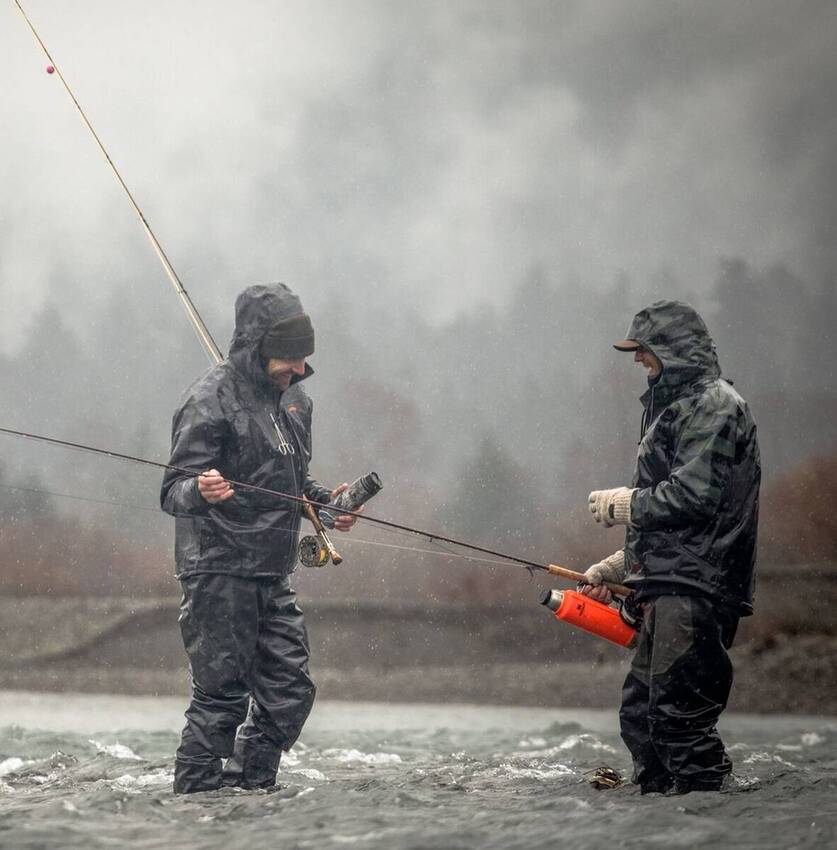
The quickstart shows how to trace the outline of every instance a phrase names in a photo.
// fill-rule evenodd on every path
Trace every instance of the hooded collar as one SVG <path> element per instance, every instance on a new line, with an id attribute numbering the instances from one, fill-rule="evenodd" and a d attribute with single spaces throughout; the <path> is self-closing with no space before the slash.
<path id="1" fill-rule="evenodd" d="M 263 366 L 259 350 L 263 335 L 279 321 L 304 313 L 299 297 L 283 283 L 250 286 L 237 297 L 235 305 L 235 329 L 230 346 L 228 358 L 236 370 L 241 374 L 261 393 L 268 396 L 282 394 L 268 377 Z M 306 363 L 304 375 L 293 375 L 291 386 L 309 377 L 315 371 Z"/>
<path id="2" fill-rule="evenodd" d="M 686 303 L 677 301 L 658 301 L 636 314 L 626 335 L 626 339 L 633 339 L 657 356 L 663 367 L 659 377 L 649 383 L 649 388 L 640 398 L 646 410 L 645 420 L 648 425 L 654 415 L 654 408 L 666 406 L 694 384 L 719 378 L 721 372 L 714 343 L 702 319 L 695 309 Z"/>

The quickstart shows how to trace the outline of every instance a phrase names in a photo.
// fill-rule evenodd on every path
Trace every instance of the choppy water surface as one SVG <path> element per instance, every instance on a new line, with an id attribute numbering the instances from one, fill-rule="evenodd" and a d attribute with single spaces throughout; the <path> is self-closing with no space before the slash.
<path id="1" fill-rule="evenodd" d="M 231 790 L 175 798 L 170 789 L 180 707 L 168 700 L 93 702 L 56 695 L 36 699 L 6 694 L 0 706 L 0 848 L 201 848 L 401 848 L 668 847 L 813 848 L 837 847 L 837 718 L 728 717 L 723 727 L 740 779 L 732 792 L 678 797 L 640 796 L 633 786 L 598 792 L 587 782 L 591 771 L 604 764 L 626 773 L 629 764 L 610 713 L 430 706 L 377 706 L 334 703 L 318 706 L 298 746 L 283 760 L 279 790 L 250 792 Z M 16 705 L 21 713 L 15 725 L 7 725 Z M 120 719 L 136 728 L 115 731 Z"/>

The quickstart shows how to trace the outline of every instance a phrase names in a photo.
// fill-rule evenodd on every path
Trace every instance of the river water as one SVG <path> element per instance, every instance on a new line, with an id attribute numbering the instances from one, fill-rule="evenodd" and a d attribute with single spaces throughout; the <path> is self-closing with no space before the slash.
<path id="1" fill-rule="evenodd" d="M 217 848 L 482 848 L 716 848 L 837 848 L 837 717 L 727 715 L 721 729 L 736 764 L 737 781 L 730 791 L 677 797 L 641 796 L 632 785 L 599 792 L 589 782 L 591 772 L 604 764 L 626 774 L 630 763 L 619 739 L 614 712 L 399 704 L 318 703 L 298 745 L 283 759 L 278 790 L 249 792 L 232 789 L 183 797 L 171 795 L 172 764 L 184 707 L 182 700 L 0 692 L 0 848 L 166 848 L 170 850 L 213 850 Z"/>

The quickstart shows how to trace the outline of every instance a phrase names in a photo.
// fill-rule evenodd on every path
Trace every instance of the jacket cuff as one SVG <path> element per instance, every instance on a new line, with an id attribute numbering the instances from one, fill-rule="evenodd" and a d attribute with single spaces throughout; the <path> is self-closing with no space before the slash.
<path id="1" fill-rule="evenodd" d="M 310 501 L 322 504 L 329 504 L 332 491 L 322 485 L 314 479 L 309 477 L 304 486 L 304 494 Z"/>
<path id="2" fill-rule="evenodd" d="M 604 559 L 604 562 L 615 571 L 621 571 L 624 576 L 625 569 L 625 553 L 624 549 L 621 549 Z"/>
<path id="3" fill-rule="evenodd" d="M 627 525 L 631 525 L 631 502 L 634 491 L 633 489 L 624 488 L 614 496 L 611 506 L 612 516 L 615 524 Z M 624 559 L 624 551 L 622 554 Z"/>
<path id="4" fill-rule="evenodd" d="M 177 480 L 172 483 L 165 498 L 162 503 L 163 510 L 175 517 L 198 516 L 207 515 L 211 505 L 201 496 L 197 484 L 197 476 Z"/>

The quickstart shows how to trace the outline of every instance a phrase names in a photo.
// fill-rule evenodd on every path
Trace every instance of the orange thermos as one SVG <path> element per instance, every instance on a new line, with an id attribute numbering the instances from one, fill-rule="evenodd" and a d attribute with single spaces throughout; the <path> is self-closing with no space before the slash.
<path id="1" fill-rule="evenodd" d="M 541 602 L 555 612 L 556 617 L 591 633 L 622 646 L 631 647 L 636 643 L 637 631 L 622 619 L 619 610 L 575 591 L 569 590 L 563 591 L 551 590 L 544 593 Z"/>

